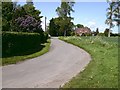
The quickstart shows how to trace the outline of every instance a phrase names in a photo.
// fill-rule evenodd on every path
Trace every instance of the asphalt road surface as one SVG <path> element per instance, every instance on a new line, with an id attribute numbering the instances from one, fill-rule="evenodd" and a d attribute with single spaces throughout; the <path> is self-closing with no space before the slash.
<path id="1" fill-rule="evenodd" d="M 20 63 L 16 64 L 9 65 L 5 66 L 2 67 L 2 84 L 3 88 L 58 88 L 63 85 L 67 82 L 73 77 L 79 73 L 80 71 L 84 70 L 85 66 L 90 62 L 91 58 L 91 56 L 86 52 L 84 50 L 70 44 L 64 42 L 56 38 L 52 38 L 51 41 L 51 47 L 49 52 L 43 55 L 36 58 L 30 59 Z"/>

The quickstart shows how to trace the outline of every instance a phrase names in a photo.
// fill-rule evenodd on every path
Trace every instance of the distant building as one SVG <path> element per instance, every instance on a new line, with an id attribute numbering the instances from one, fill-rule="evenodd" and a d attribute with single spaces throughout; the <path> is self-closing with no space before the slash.
<path id="1" fill-rule="evenodd" d="M 76 28 L 75 30 L 75 34 L 80 36 L 89 35 L 92 33 L 90 29 L 91 28 L 85 27 L 81 28 Z"/>

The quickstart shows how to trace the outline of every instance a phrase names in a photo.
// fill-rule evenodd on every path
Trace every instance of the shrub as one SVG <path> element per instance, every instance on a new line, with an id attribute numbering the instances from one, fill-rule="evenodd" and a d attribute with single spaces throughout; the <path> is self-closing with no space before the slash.
<path id="1" fill-rule="evenodd" d="M 92 34 L 90 33 L 85 33 L 85 36 L 92 36 Z"/>
<path id="2" fill-rule="evenodd" d="M 71 33 L 71 36 L 75 36 L 75 32 L 73 30 Z"/>
<path id="3" fill-rule="evenodd" d="M 105 36 L 105 34 L 103 33 L 99 33 L 98 36 Z"/>
<path id="4" fill-rule="evenodd" d="M 118 36 L 120 35 L 116 33 L 111 33 L 111 36 L 115 36 L 113 37 Z"/>
<path id="5" fill-rule="evenodd" d="M 8 57 L 13 56 L 24 55 L 33 53 L 41 49 L 41 43 L 42 43 L 46 42 L 47 36 L 43 35 L 45 34 L 31 33 L 15 32 L 3 32 L 2 35 L 2 57 Z"/>

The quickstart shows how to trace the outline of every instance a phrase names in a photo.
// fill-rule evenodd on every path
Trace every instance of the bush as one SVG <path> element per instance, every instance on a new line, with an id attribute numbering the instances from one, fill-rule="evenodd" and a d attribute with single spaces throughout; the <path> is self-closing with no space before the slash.
<path id="1" fill-rule="evenodd" d="M 115 33 L 111 33 L 111 36 L 115 36 L 113 37 L 119 36 L 119 34 Z"/>
<path id="2" fill-rule="evenodd" d="M 99 33 L 98 36 L 105 36 L 105 34 L 103 33 Z"/>
<path id="3" fill-rule="evenodd" d="M 71 33 L 71 36 L 75 36 L 75 32 L 73 30 Z"/>
<path id="4" fill-rule="evenodd" d="M 85 33 L 85 36 L 92 36 L 92 34 L 90 33 Z"/>
<path id="5" fill-rule="evenodd" d="M 33 33 L 14 32 L 3 32 L 2 35 L 2 57 L 8 57 L 12 56 L 25 55 L 31 54 L 35 52 L 40 50 L 42 47 L 42 45 L 41 44 L 45 42 L 46 42 L 47 38 L 48 37 L 43 34 Z"/>

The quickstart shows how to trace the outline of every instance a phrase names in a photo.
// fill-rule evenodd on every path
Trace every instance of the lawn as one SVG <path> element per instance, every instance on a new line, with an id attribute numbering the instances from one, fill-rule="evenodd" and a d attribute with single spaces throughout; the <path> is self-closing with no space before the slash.
<path id="1" fill-rule="evenodd" d="M 2 59 L 2 65 L 4 66 L 5 65 L 18 63 L 18 62 L 26 60 L 32 58 L 42 55 L 49 51 L 50 46 L 50 42 L 51 42 L 49 38 L 46 43 L 39 45 L 42 46 L 40 50 L 31 54 L 27 55 L 14 56 L 8 57 L 7 57 L 0 59 L 0 62 Z"/>
<path id="2" fill-rule="evenodd" d="M 78 37 L 72 36 L 74 37 L 60 37 L 60 39 L 84 49 L 85 50 L 91 55 L 92 59 L 92 60 L 88 65 L 85 70 L 80 73 L 75 77 L 71 78 L 73 79 L 71 80 L 62 87 L 65 88 L 118 88 L 118 37 L 109 37 L 111 38 L 105 37 Z"/>

